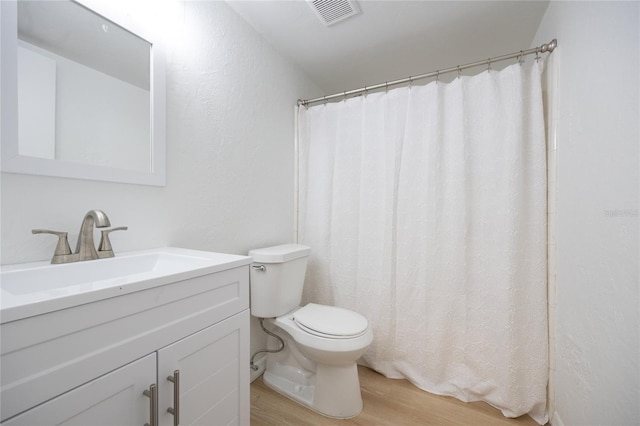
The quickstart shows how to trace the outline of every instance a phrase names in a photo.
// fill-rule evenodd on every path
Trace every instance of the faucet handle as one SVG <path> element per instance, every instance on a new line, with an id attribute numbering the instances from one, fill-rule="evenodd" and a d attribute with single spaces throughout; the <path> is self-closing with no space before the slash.
<path id="1" fill-rule="evenodd" d="M 41 229 L 33 229 L 31 234 L 50 234 L 58 236 L 58 242 L 53 255 L 51 262 L 53 264 L 58 264 L 70 262 L 75 260 L 70 248 L 68 241 L 68 232 L 63 232 Z"/>
<path id="2" fill-rule="evenodd" d="M 57 245 L 55 249 L 54 256 L 71 254 L 71 250 L 69 245 L 67 235 L 68 237 L 68 232 L 62 232 L 43 229 L 33 229 L 31 234 L 50 234 L 58 236 L 58 241 Z"/>
<path id="3" fill-rule="evenodd" d="M 109 233 L 115 231 L 124 230 L 128 230 L 128 227 L 125 226 L 121 227 L 116 227 L 111 229 L 103 230 L 101 232 L 101 239 L 99 244 L 98 253 L 98 257 L 100 258 L 113 257 L 114 255 L 109 237 Z"/>

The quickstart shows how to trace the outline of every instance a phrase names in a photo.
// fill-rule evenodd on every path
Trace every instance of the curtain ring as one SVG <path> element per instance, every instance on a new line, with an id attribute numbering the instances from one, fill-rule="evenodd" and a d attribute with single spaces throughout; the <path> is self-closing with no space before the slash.
<path id="1" fill-rule="evenodd" d="M 413 80 L 412 76 L 409 76 L 409 88 L 411 89 L 413 85 Z"/>
<path id="2" fill-rule="evenodd" d="M 439 76 L 440 72 L 438 69 L 436 72 L 436 84 L 440 83 L 439 82 Z"/>
<path id="3" fill-rule="evenodd" d="M 540 58 L 539 54 L 540 50 L 540 48 L 538 47 L 536 47 L 536 59 L 535 57 L 536 62 L 538 62 Z"/>
<path id="4" fill-rule="evenodd" d="M 347 93 L 348 92 L 344 91 L 343 96 L 343 101 L 346 101 L 347 99 Z"/>
<path id="5" fill-rule="evenodd" d="M 388 82 L 385 82 L 385 93 L 389 92 L 388 91 Z"/>
<path id="6" fill-rule="evenodd" d="M 325 96 L 323 96 L 324 104 L 326 107 L 327 103 L 327 97 Z"/>
<path id="7" fill-rule="evenodd" d="M 458 78 L 462 77 L 461 76 L 461 69 L 459 65 L 456 67 L 457 69 Z"/>
<path id="8" fill-rule="evenodd" d="M 364 96 L 366 97 L 368 94 L 368 90 L 367 86 L 364 86 L 363 92 L 364 90 Z"/>
<path id="9" fill-rule="evenodd" d="M 491 58 L 488 58 L 487 60 L 488 68 L 487 66 L 487 71 L 491 71 L 491 66 L 492 62 Z"/>
<path id="10" fill-rule="evenodd" d="M 517 59 L 519 64 L 521 64 L 521 66 L 524 62 L 524 53 L 521 49 L 520 52 L 520 54 Z"/>

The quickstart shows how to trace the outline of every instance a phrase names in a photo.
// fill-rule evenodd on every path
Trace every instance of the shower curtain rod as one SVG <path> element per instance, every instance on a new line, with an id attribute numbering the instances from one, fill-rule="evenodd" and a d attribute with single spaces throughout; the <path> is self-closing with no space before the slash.
<path id="1" fill-rule="evenodd" d="M 537 47 L 505 55 L 457 66 L 396 80 L 362 88 L 320 97 L 308 100 L 298 100 L 298 106 L 307 106 L 311 104 L 317 103 L 339 98 L 345 98 L 351 95 L 357 95 L 366 93 L 370 90 L 385 88 L 406 83 L 412 83 L 413 81 L 432 77 L 439 77 L 439 75 L 475 67 L 483 65 L 489 65 L 493 63 L 510 59 L 523 57 L 526 55 L 534 54 L 538 55 L 545 52 L 552 52 L 557 46 L 557 40 L 553 39 L 552 41 Z"/>

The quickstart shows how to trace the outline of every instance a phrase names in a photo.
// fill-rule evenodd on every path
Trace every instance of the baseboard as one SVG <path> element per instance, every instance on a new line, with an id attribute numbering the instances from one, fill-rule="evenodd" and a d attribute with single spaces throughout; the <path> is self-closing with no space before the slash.
<path id="1" fill-rule="evenodd" d="M 258 378 L 264 373 L 266 365 L 266 354 L 263 354 L 263 355 L 256 360 L 255 359 L 254 365 L 258 367 L 258 369 L 254 371 L 251 367 L 250 376 L 250 382 L 254 381 Z"/>
<path id="2" fill-rule="evenodd" d="M 550 424 L 553 426 L 565 426 L 556 410 L 554 412 L 550 420 Z"/>

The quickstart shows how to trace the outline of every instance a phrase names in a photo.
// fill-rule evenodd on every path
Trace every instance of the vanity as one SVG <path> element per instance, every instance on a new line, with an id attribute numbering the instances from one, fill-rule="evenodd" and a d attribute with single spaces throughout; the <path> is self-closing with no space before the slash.
<path id="1" fill-rule="evenodd" d="M 249 257 L 172 248 L 113 254 L 107 234 L 126 227 L 104 230 L 97 250 L 93 242 L 93 223 L 101 229 L 111 225 L 95 210 L 83 222 L 75 253 L 71 253 L 66 233 L 36 228 L 34 234 L 54 234 L 60 239 L 52 262 L 2 266 L 0 280 L 0 424 L 5 425 L 126 425 L 249 424 Z M 136 12 L 129 2 L 111 2 L 98 0 L 32 1 L 4 0 L 0 2 L 1 111 L 0 122 L 1 156 L 0 169 L 5 172 L 156 186 L 165 186 L 165 68 L 160 29 L 153 21 L 155 10 Z"/>
<path id="2" fill-rule="evenodd" d="M 47 262 L 2 267 L 2 298 L 0 315 L 1 417 L 2 425 L 86 424 L 97 425 L 176 425 L 180 424 L 249 425 L 249 266 L 251 257 L 172 248 L 164 248 L 119 254 L 114 258 L 52 266 Z"/>

